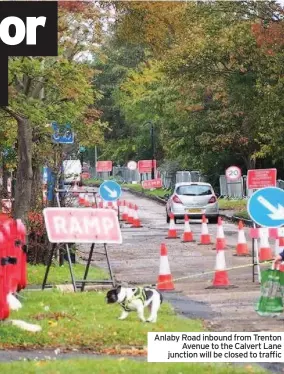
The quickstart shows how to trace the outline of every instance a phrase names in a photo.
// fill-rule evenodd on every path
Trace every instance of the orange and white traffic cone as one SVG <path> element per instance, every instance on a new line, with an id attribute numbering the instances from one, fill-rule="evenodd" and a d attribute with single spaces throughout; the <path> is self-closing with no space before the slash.
<path id="1" fill-rule="evenodd" d="M 169 226 L 168 235 L 166 238 L 167 239 L 176 239 L 178 238 L 174 220 L 174 216 L 171 212 L 170 217 L 170 222 Z"/>
<path id="2" fill-rule="evenodd" d="M 272 251 L 270 247 L 268 239 L 269 233 L 268 229 L 266 228 L 261 228 L 259 229 L 260 237 L 259 257 L 259 262 L 269 261 L 273 259 L 273 256 Z"/>
<path id="3" fill-rule="evenodd" d="M 236 256 L 248 256 L 249 254 L 247 242 L 245 235 L 243 222 L 241 221 L 239 221 L 238 230 L 238 240 L 236 250 Z"/>
<path id="4" fill-rule="evenodd" d="M 202 224 L 201 231 L 200 244 L 205 245 L 213 244 L 211 242 L 211 238 L 209 233 L 207 224 L 207 220 L 204 214 L 202 217 Z"/>
<path id="5" fill-rule="evenodd" d="M 107 208 L 110 209 L 114 208 L 113 207 L 113 202 L 109 201 L 107 204 Z"/>
<path id="6" fill-rule="evenodd" d="M 185 215 L 184 220 L 185 222 L 184 227 L 184 231 L 182 239 L 182 242 L 193 242 L 193 235 L 191 231 L 189 220 L 189 219 L 188 215 Z"/>
<path id="7" fill-rule="evenodd" d="M 160 264 L 158 280 L 157 285 L 157 290 L 169 291 L 175 289 L 169 265 L 167 249 L 165 244 L 161 244 L 160 253 Z"/>
<path id="8" fill-rule="evenodd" d="M 132 224 L 133 224 L 134 219 L 133 214 L 133 208 L 132 203 L 129 203 L 128 208 L 128 216 L 127 223 Z"/>
<path id="9" fill-rule="evenodd" d="M 133 223 L 132 227 L 137 228 L 138 228 L 142 227 L 141 222 L 138 215 L 138 209 L 137 205 L 134 205 L 134 212 Z"/>
<path id="10" fill-rule="evenodd" d="M 100 209 L 103 209 L 104 207 L 104 202 L 102 201 L 100 201 L 98 205 L 99 210 Z"/>
<path id="11" fill-rule="evenodd" d="M 230 286 L 227 270 L 226 271 L 225 251 L 223 250 L 217 250 L 216 256 L 215 275 L 214 273 L 213 286 L 210 288 L 226 288 Z"/>
<path id="12" fill-rule="evenodd" d="M 126 222 L 127 222 L 128 218 L 128 206 L 126 201 L 124 199 L 123 203 L 123 207 L 122 220 Z"/>
<path id="13" fill-rule="evenodd" d="M 225 244 L 225 239 L 223 227 L 223 223 L 221 217 L 218 217 L 217 233 L 216 238 L 216 250 L 221 250 L 225 249 L 226 243 Z"/>
<path id="14" fill-rule="evenodd" d="M 85 194 L 81 193 L 80 192 L 78 202 L 80 206 L 84 206 L 85 204 Z"/>

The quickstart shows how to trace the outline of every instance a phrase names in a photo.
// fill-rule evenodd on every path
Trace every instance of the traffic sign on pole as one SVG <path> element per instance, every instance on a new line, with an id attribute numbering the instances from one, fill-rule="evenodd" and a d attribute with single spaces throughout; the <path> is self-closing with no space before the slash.
<path id="1" fill-rule="evenodd" d="M 240 168 L 236 166 L 230 166 L 230 167 L 226 169 L 225 176 L 226 174 L 226 179 L 229 181 L 236 181 L 240 179 L 242 174 Z"/>
<path id="2" fill-rule="evenodd" d="M 138 170 L 140 174 L 145 173 L 151 173 L 153 166 L 155 170 L 156 168 L 156 160 L 142 160 L 138 161 Z"/>
<path id="3" fill-rule="evenodd" d="M 249 199 L 247 208 L 249 215 L 254 222 L 260 226 L 273 228 L 274 227 L 281 227 L 284 223 L 284 190 L 274 187 L 269 187 L 260 189 L 253 194 Z"/>
<path id="4" fill-rule="evenodd" d="M 112 170 L 112 161 L 98 161 L 96 165 L 96 172 L 111 172 Z"/>
<path id="5" fill-rule="evenodd" d="M 99 243 L 108 244 L 106 243 L 118 244 L 122 244 L 122 239 L 120 227 L 117 215 L 115 211 L 110 209 L 75 208 L 63 208 L 45 208 L 43 211 L 47 232 L 48 238 L 51 243 Z"/>
<path id="6" fill-rule="evenodd" d="M 119 199 L 121 195 L 121 188 L 119 184 L 113 181 L 104 181 L 100 186 L 99 190 L 99 194 L 104 201 L 113 202 Z"/>
<path id="7" fill-rule="evenodd" d="M 134 161 L 129 161 L 127 165 L 127 168 L 130 170 L 136 170 L 137 168 L 137 163 Z"/>
<path id="8" fill-rule="evenodd" d="M 268 187 L 276 187 L 277 169 L 251 169 L 253 170 L 248 170 L 247 175 L 247 188 L 250 189 L 258 189 Z"/>
<path id="9" fill-rule="evenodd" d="M 60 126 L 55 122 L 53 122 L 52 125 L 54 132 L 52 135 L 52 138 L 53 142 L 60 144 L 73 144 L 74 142 L 74 133 L 72 132 L 70 124 L 65 124 L 67 125 Z"/>

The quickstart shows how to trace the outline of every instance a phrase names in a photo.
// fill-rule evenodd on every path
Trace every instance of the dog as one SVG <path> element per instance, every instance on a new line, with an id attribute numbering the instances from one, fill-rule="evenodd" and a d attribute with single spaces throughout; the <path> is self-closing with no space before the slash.
<path id="1" fill-rule="evenodd" d="M 154 323 L 157 321 L 157 317 L 158 311 L 163 301 L 163 298 L 160 292 L 153 288 L 148 287 L 142 288 L 141 287 L 135 288 L 130 288 L 119 286 L 115 288 L 108 291 L 106 297 L 106 301 L 108 304 L 119 303 L 123 309 L 121 316 L 117 319 L 123 320 L 128 317 L 129 312 L 133 311 L 137 311 L 139 319 L 143 322 L 150 322 Z M 150 317 L 146 320 L 144 316 L 144 308 L 148 307 L 150 311 Z"/>

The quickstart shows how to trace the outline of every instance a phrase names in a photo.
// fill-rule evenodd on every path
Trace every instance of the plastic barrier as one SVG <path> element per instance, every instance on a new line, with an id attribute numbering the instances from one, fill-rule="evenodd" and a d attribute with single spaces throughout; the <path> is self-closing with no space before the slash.
<path id="1" fill-rule="evenodd" d="M 9 306 L 7 298 L 9 294 L 18 292 L 27 286 L 27 267 L 26 242 L 26 230 L 21 220 L 14 220 L 6 216 L 1 215 L 0 218 L 0 320 L 8 318 L 10 313 Z"/>

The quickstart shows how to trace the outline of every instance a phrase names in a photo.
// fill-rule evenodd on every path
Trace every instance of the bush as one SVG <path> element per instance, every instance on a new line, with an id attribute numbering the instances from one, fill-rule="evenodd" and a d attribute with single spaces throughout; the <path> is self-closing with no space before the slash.
<path id="1" fill-rule="evenodd" d="M 28 263 L 35 265 L 36 264 L 46 264 L 48 256 L 49 250 L 49 245 L 46 232 L 43 215 L 42 212 L 32 211 L 28 213 L 28 217 L 26 223 L 28 239 Z"/>

